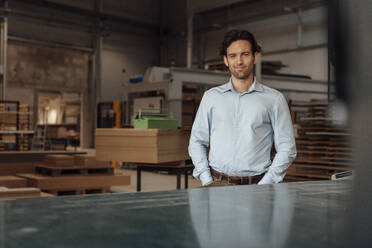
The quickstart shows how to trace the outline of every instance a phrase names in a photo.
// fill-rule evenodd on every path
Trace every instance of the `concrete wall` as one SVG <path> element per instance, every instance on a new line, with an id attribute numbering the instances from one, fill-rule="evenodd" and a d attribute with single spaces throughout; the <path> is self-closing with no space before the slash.
<path id="1" fill-rule="evenodd" d="M 7 81 L 8 87 L 30 88 L 54 90 L 74 90 L 83 91 L 87 89 L 88 81 L 88 54 L 84 52 L 63 48 L 33 44 L 27 42 L 9 41 L 7 53 L 8 58 L 7 71 Z"/>
<path id="2" fill-rule="evenodd" d="M 123 38 L 115 40 L 113 39 L 106 39 L 103 46 L 101 67 L 102 71 L 101 100 L 103 102 L 117 100 L 123 100 L 124 93 L 123 88 L 124 84 L 128 84 L 131 76 L 139 75 L 143 75 L 148 67 L 156 65 L 158 62 L 158 55 L 159 41 L 155 39 L 140 37 L 132 37 L 128 40 L 124 40 Z"/>

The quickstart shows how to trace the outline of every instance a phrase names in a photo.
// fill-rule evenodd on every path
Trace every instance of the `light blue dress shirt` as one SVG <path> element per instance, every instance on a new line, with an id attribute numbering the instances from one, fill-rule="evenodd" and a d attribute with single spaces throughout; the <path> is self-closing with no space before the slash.
<path id="1" fill-rule="evenodd" d="M 209 166 L 218 171 L 227 175 L 252 176 L 266 173 L 258 184 L 269 184 L 281 182 L 287 169 L 296 156 L 296 148 L 292 123 L 288 106 L 283 94 L 276 90 L 259 83 L 255 79 L 249 90 L 243 93 L 235 92 L 230 78 L 228 83 L 211 89 L 205 92 L 199 107 L 192 129 L 189 145 L 189 153 L 195 167 L 193 174 L 195 178 L 200 179 L 203 185 L 213 180 L 210 171 Z M 270 155 L 273 142 L 277 153 L 272 162 Z M 209 158 L 206 149 L 209 145 Z"/>

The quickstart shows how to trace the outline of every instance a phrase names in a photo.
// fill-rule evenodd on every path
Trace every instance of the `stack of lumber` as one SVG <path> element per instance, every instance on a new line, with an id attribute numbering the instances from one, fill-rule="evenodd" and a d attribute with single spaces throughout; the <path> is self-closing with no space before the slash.
<path id="1" fill-rule="evenodd" d="M 188 147 L 190 132 L 183 130 L 150 129 L 145 130 L 125 128 L 118 128 L 112 129 L 100 128 L 96 130 L 95 139 L 97 160 L 104 161 L 119 161 L 137 163 L 154 163 L 152 164 L 180 161 L 188 159 Z"/>
<path id="2" fill-rule="evenodd" d="M 12 188 L 12 189 L 5 187 L 1 187 L 0 185 L 0 199 L 2 200 L 6 199 L 7 200 L 11 199 L 26 198 L 41 197 L 46 195 L 42 195 L 42 194 L 38 188 Z"/>
<path id="3" fill-rule="evenodd" d="M 332 175 L 336 173 L 351 170 L 352 160 L 351 133 L 347 127 L 333 124 L 332 118 L 329 113 L 330 105 L 328 102 L 316 102 L 302 103 L 298 102 L 292 104 L 291 107 L 295 128 L 296 138 L 297 156 L 295 160 L 288 170 L 284 181 L 291 181 L 326 180 L 330 180 Z"/>
<path id="4" fill-rule="evenodd" d="M 199 106 L 203 95 L 203 93 L 200 93 L 198 88 L 189 87 L 183 86 L 182 101 L 182 127 L 185 129 L 191 129 L 194 120 Z"/>
<path id="5" fill-rule="evenodd" d="M 42 197 L 50 196 L 49 195 L 41 193 L 40 189 L 36 188 L 32 188 L 28 187 L 27 180 L 23 178 L 15 176 L 0 176 L 0 199 L 3 200 L 9 200 L 21 198 Z"/>
<path id="6" fill-rule="evenodd" d="M 130 185 L 130 176 L 114 173 L 114 169 L 108 163 L 96 162 L 95 157 L 87 156 L 79 156 L 77 157 L 65 155 L 50 155 L 45 157 L 44 163 L 35 167 L 35 173 L 21 173 L 16 175 L 26 179 L 29 186 L 38 188 L 45 192 L 55 195 L 73 195 L 80 194 L 103 193 L 109 192 L 112 185 Z"/>

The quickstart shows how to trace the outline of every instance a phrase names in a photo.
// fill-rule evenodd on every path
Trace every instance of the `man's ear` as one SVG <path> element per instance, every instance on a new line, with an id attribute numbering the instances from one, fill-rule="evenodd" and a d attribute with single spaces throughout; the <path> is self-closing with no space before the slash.
<path id="1" fill-rule="evenodd" d="M 224 56 L 224 62 L 227 68 L 228 67 L 229 67 L 227 58 L 228 57 Z"/>
<path id="2" fill-rule="evenodd" d="M 259 56 L 259 52 L 255 52 L 254 57 L 254 63 L 255 65 L 257 61 Z"/>

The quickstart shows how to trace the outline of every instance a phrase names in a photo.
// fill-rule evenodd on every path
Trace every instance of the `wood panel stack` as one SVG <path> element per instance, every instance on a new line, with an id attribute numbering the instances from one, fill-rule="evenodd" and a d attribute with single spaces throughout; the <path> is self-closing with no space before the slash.
<path id="1" fill-rule="evenodd" d="M 183 86 L 182 101 L 182 127 L 185 129 L 191 129 L 194 120 L 203 95 L 198 88 L 184 87 Z"/>
<path id="2" fill-rule="evenodd" d="M 297 156 L 293 164 L 289 167 L 284 181 L 297 181 L 320 180 L 330 180 L 332 175 L 339 172 L 350 170 L 352 165 L 352 158 L 351 135 L 347 127 L 339 125 L 335 125 L 329 113 L 331 105 L 327 102 L 311 102 L 307 103 L 299 102 L 291 103 L 291 110 L 295 128 L 297 152 Z"/>
<path id="3" fill-rule="evenodd" d="M 130 185 L 130 176 L 119 174 L 115 174 L 113 168 L 109 163 L 97 162 L 96 161 L 95 157 L 83 156 L 78 156 L 76 159 L 74 156 L 64 155 L 50 155 L 45 158 L 44 163 L 35 167 L 35 173 L 27 173 L 17 174 L 17 176 L 27 179 L 28 186 L 39 188 L 43 191 L 55 195 L 69 195 L 80 194 L 103 193 L 109 192 L 112 185 Z"/>
<path id="4" fill-rule="evenodd" d="M 95 139 L 97 160 L 104 161 L 119 161 L 137 163 L 163 163 L 181 161 L 189 159 L 188 152 L 188 145 L 190 132 L 185 130 L 150 129 L 145 130 L 125 128 L 120 128 L 110 129 L 100 128 L 96 130 Z"/>
<path id="5" fill-rule="evenodd" d="M 9 199 L 25 198 L 38 197 L 43 197 L 47 195 L 42 194 L 38 188 L 32 188 L 28 187 L 27 180 L 23 178 L 14 175 L 18 172 L 29 172 L 33 167 L 28 164 L 0 164 L 0 200 Z"/>
<path id="6" fill-rule="evenodd" d="M 41 197 L 45 197 L 46 195 L 41 193 L 40 189 L 36 188 L 32 188 L 28 187 L 24 188 L 13 188 L 1 187 L 0 185 L 0 199 L 3 200 L 5 199 L 8 200 L 16 199 L 21 198 L 28 198 Z"/>

